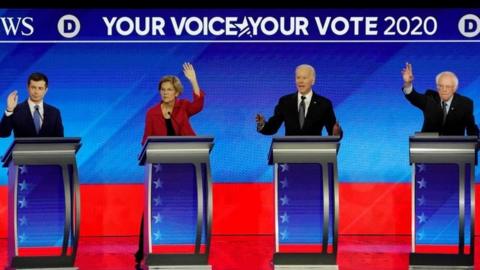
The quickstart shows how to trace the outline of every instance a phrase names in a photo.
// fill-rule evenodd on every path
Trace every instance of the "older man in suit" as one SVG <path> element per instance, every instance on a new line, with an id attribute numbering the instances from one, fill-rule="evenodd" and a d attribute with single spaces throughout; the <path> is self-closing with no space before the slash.
<path id="1" fill-rule="evenodd" d="M 18 104 L 18 94 L 16 90 L 10 93 L 7 99 L 7 107 L 0 123 L 0 137 L 9 137 L 13 129 L 15 138 L 24 137 L 64 137 L 64 131 L 60 111 L 56 108 L 43 102 L 44 97 L 48 90 L 48 80 L 47 76 L 41 73 L 33 73 L 28 77 L 27 86 L 29 97 L 26 101 Z"/>
<path id="2" fill-rule="evenodd" d="M 424 122 L 422 128 L 422 132 L 435 132 L 441 135 L 457 135 L 464 136 L 466 131 L 468 135 L 479 137 L 479 130 L 475 122 L 473 111 L 474 110 L 473 101 L 469 98 L 456 93 L 458 88 L 458 78 L 453 72 L 447 71 L 439 73 L 436 77 L 436 81 L 437 91 L 428 90 L 423 94 L 416 92 L 412 83 L 414 78 L 411 64 L 407 63 L 405 67 L 402 71 L 402 77 L 404 82 L 403 87 L 403 91 L 408 101 L 419 109 L 423 111 L 424 117 Z"/>
<path id="3" fill-rule="evenodd" d="M 315 82 L 315 69 L 311 66 L 306 64 L 298 65 L 295 71 L 295 77 L 297 92 L 281 97 L 275 108 L 273 116 L 266 122 L 262 114 L 256 114 L 257 131 L 265 135 L 271 135 L 276 133 L 281 126 L 285 121 L 285 136 L 306 135 L 322 135 L 322 129 L 325 127 L 329 135 L 343 135 L 342 130 L 337 122 L 331 101 L 328 99 L 315 93 L 312 89 Z"/>

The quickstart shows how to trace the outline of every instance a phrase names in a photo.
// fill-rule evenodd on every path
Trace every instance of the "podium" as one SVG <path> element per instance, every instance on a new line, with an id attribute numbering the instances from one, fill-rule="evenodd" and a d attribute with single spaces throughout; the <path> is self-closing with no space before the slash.
<path id="1" fill-rule="evenodd" d="M 80 206 L 79 181 L 75 156 L 81 145 L 79 138 L 45 138 L 19 138 L 15 139 L 2 158 L 3 166 L 8 168 L 8 203 L 9 207 L 8 218 L 8 260 L 6 269 L 30 269 L 34 268 L 51 269 L 77 269 L 74 265 L 79 240 Z"/>
<path id="2" fill-rule="evenodd" d="M 274 164 L 275 206 L 275 253 L 273 259 L 274 269 L 339 269 L 336 263 L 338 239 L 338 215 L 339 203 L 337 161 L 337 155 L 339 148 L 339 136 L 290 136 L 286 137 L 273 137 L 269 156 L 269 165 Z"/>
<path id="3" fill-rule="evenodd" d="M 183 136 L 166 136 L 156 137 L 150 136 L 146 141 L 139 158 L 140 164 L 145 166 L 144 249 L 146 269 L 211 269 L 208 259 L 211 237 L 212 215 L 212 185 L 210 169 L 209 154 L 213 146 L 213 137 Z"/>
<path id="4" fill-rule="evenodd" d="M 479 140 L 474 136 L 440 136 L 433 134 L 425 134 L 419 133 L 409 138 L 410 150 L 410 163 L 412 167 L 412 251 L 409 258 L 410 269 L 473 269 L 474 263 L 474 222 L 475 188 L 474 171 L 476 163 L 476 147 Z"/>

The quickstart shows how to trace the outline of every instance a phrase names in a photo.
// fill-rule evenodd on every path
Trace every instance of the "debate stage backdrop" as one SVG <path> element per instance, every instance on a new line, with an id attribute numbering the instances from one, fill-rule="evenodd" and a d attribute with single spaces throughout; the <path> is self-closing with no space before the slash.
<path id="1" fill-rule="evenodd" d="M 270 118 L 279 97 L 295 92 L 295 66 L 306 63 L 315 67 L 317 75 L 313 91 L 332 100 L 336 116 L 344 131 L 338 158 L 339 179 L 341 183 L 409 183 L 411 176 L 408 157 L 408 137 L 421 129 L 423 118 L 421 111 L 410 104 L 401 92 L 402 80 L 400 72 L 406 62 L 412 63 L 415 78 L 414 87 L 420 91 L 435 89 L 435 74 L 445 70 L 456 72 L 460 82 L 458 92 L 471 98 L 476 103 L 475 116 L 479 120 L 480 72 L 479 10 L 446 9 L 422 10 L 406 9 L 383 10 L 217 10 L 0 10 L 0 108 L 4 108 L 8 94 L 18 89 L 21 102 L 27 98 L 26 79 L 32 71 L 44 72 L 50 79 L 46 102 L 60 108 L 67 137 L 82 137 L 82 147 L 78 153 L 79 176 L 82 184 L 133 184 L 142 182 L 144 172 L 136 160 L 140 151 L 146 111 L 159 101 L 158 81 L 165 74 L 179 75 L 185 89 L 181 98 L 192 100 L 192 88 L 180 69 L 185 61 L 193 64 L 201 87 L 206 93 L 204 110 L 190 119 L 196 134 L 215 137 L 215 144 L 210 158 L 214 183 L 271 183 L 273 178 L 272 168 L 266 164 L 271 137 L 256 133 L 255 114 L 261 113 Z M 74 15 L 81 26 L 75 37 L 64 37 L 76 31 L 75 19 L 62 20 L 66 14 Z M 4 152 L 12 141 L 12 137 L 0 140 L 0 153 Z M 1 170 L 0 184 L 6 185 L 6 170 Z M 12 23 L 18 28 L 14 36 Z M 276 135 L 283 135 L 283 127 Z"/>

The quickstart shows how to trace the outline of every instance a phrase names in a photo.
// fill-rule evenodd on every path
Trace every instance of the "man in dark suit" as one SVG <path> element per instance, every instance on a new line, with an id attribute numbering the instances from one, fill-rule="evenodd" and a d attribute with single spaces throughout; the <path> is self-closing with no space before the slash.
<path id="1" fill-rule="evenodd" d="M 284 121 L 285 123 L 285 136 L 306 135 L 316 135 L 318 136 L 322 134 L 322 129 L 325 127 L 329 135 L 342 135 L 342 131 L 336 119 L 331 101 L 326 98 L 316 94 L 312 89 L 315 82 L 315 71 L 313 67 L 309 65 L 304 64 L 297 67 L 295 72 L 297 92 L 281 97 L 275 108 L 273 116 L 266 122 L 262 114 L 256 114 L 257 131 L 266 135 L 271 135 L 277 132 Z"/>
<path id="2" fill-rule="evenodd" d="M 424 95 L 416 92 L 412 84 L 414 78 L 411 64 L 407 63 L 405 67 L 402 71 L 402 75 L 404 83 L 403 88 L 404 93 L 408 101 L 423 111 L 424 117 L 422 132 L 437 132 L 441 135 L 457 135 L 464 136 L 466 131 L 467 135 L 475 136 L 479 136 L 479 130 L 475 122 L 473 112 L 474 106 L 472 100 L 468 98 L 456 93 L 458 86 L 458 78 L 453 72 L 445 71 L 438 74 L 436 78 L 437 91 L 427 90 Z"/>
<path id="3" fill-rule="evenodd" d="M 64 131 L 60 111 L 56 108 L 50 105 L 46 104 L 43 100 L 48 88 L 48 78 L 43 73 L 32 73 L 28 78 L 27 85 L 29 96 L 27 100 L 17 105 L 18 101 L 18 95 L 16 90 L 10 93 L 7 99 L 7 107 L 0 123 L 0 137 L 9 137 L 13 129 L 15 138 L 24 137 L 64 137 Z"/>

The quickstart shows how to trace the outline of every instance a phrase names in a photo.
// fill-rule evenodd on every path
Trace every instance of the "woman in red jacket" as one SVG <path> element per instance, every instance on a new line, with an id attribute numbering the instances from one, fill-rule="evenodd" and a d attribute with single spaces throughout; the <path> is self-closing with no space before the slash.
<path id="1" fill-rule="evenodd" d="M 193 89 L 193 102 L 183 99 L 177 98 L 183 91 L 183 87 L 178 77 L 171 75 L 164 76 L 160 81 L 158 88 L 161 98 L 161 102 L 152 107 L 147 111 L 145 123 L 145 128 L 142 143 L 143 145 L 149 136 L 196 136 L 189 122 L 189 118 L 202 110 L 204 103 L 204 92 L 200 89 L 193 66 L 189 63 L 183 63 L 183 70 L 184 74 L 191 84 Z M 140 264 L 143 258 L 143 215 L 140 229 L 139 248 L 135 255 L 136 268 L 141 269 Z"/>
<path id="2" fill-rule="evenodd" d="M 191 83 L 193 90 L 193 102 L 183 99 L 177 98 L 183 91 L 183 87 L 178 77 L 171 75 L 164 76 L 159 83 L 159 91 L 162 99 L 160 103 L 154 106 L 149 109 L 146 116 L 145 127 L 142 144 L 144 144 L 148 136 L 194 136 L 195 134 L 189 122 L 189 118 L 202 110 L 204 102 L 204 92 L 200 89 L 193 66 L 189 63 L 183 64 L 183 71 L 186 77 Z"/>

